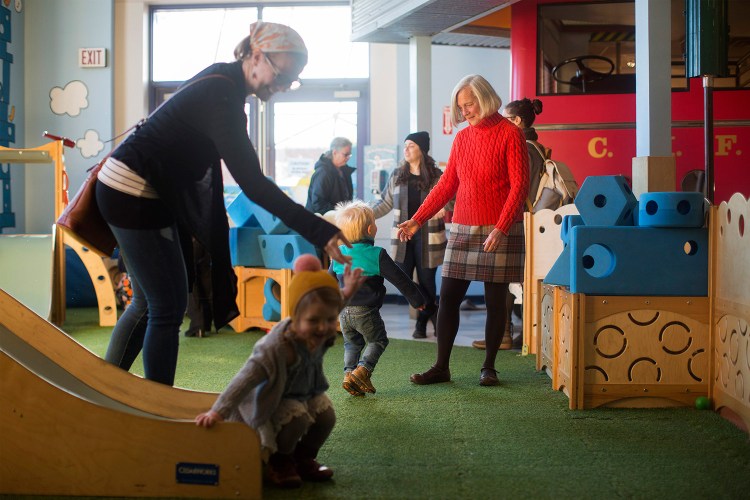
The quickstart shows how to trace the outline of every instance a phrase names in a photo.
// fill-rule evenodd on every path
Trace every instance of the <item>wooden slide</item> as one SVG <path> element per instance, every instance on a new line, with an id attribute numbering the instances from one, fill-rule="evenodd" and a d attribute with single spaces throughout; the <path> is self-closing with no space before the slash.
<path id="1" fill-rule="evenodd" d="M 0 289 L 0 429 L 0 490 L 2 494 L 224 498 L 261 498 L 260 443 L 255 432 L 244 424 L 225 423 L 208 430 L 196 426 L 191 418 L 210 406 L 216 395 L 175 389 L 145 380 L 117 368 L 100 359 Z"/>
<path id="2" fill-rule="evenodd" d="M 157 416 L 179 419 L 192 419 L 198 414 L 210 408 L 217 397 L 216 393 L 197 392 L 170 387 L 141 378 L 106 362 L 49 322 L 32 311 L 5 291 L 0 288 L 0 325 L 6 327 L 6 335 L 0 335 L 0 347 L 5 351 L 4 343 L 9 342 L 27 344 L 34 351 L 47 358 L 46 364 L 57 366 L 92 389 L 128 407 Z"/>

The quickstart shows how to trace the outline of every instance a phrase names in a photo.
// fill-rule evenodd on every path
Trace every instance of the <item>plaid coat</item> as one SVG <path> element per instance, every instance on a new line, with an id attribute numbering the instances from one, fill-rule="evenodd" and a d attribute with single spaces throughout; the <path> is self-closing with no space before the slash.
<path id="1" fill-rule="evenodd" d="M 381 195 L 381 199 L 373 205 L 375 217 L 379 218 L 394 210 L 393 225 L 391 229 L 391 254 L 395 262 L 404 263 L 407 243 L 399 241 L 397 234 L 397 225 L 407 220 L 408 214 L 408 185 L 396 185 L 395 169 L 391 174 L 386 189 Z M 429 268 L 435 268 L 443 263 L 447 241 L 446 237 L 444 217 L 434 217 L 427 222 L 420 232 L 422 240 L 422 261 Z M 430 190 L 420 192 L 420 202 L 424 201 Z M 430 189 L 431 190 L 438 181 L 442 172 L 441 170 Z M 451 202 L 446 207 L 453 206 Z"/>

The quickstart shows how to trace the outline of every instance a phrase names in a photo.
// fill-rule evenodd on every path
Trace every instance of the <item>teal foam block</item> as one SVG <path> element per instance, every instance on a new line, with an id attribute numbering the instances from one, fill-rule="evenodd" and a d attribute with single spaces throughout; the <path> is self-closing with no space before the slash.
<path id="1" fill-rule="evenodd" d="M 614 176 L 591 176 L 586 178 L 574 202 L 586 226 L 634 226 L 634 213 L 638 207 L 638 201 L 632 192 L 624 176 L 618 175 Z"/>
<path id="2" fill-rule="evenodd" d="M 562 251 L 548 273 L 544 278 L 543 283 L 548 284 L 564 286 L 570 287 L 570 245 L 565 245 Z"/>
<path id="3" fill-rule="evenodd" d="M 257 205 L 251 201 L 249 199 L 242 191 L 227 205 L 226 209 L 229 216 L 236 226 L 241 227 L 260 227 L 260 225 L 254 214 L 254 209 Z"/>
<path id="4" fill-rule="evenodd" d="M 315 247 L 310 243 L 298 234 L 285 234 L 281 235 L 276 234 L 272 235 L 263 235 L 259 236 L 260 247 L 264 265 L 264 267 L 272 269 L 291 269 L 296 258 L 305 253 L 315 254 Z"/>
<path id="5" fill-rule="evenodd" d="M 570 231 L 570 292 L 601 295 L 708 296 L 708 231 L 704 228 L 668 228 L 577 226 Z"/>
<path id="6" fill-rule="evenodd" d="M 281 307 L 280 300 L 276 296 L 274 289 L 278 292 L 279 285 L 273 279 L 266 279 L 264 286 L 264 292 L 265 302 L 262 308 L 262 315 L 266 321 L 279 321 L 281 318 Z"/>
<path id="7" fill-rule="evenodd" d="M 263 234 L 263 230 L 258 227 L 232 227 L 229 232 L 229 241 L 231 261 L 233 266 L 258 267 L 264 267 L 264 262 L 260 247 L 259 237 Z"/>
<path id="8" fill-rule="evenodd" d="M 639 202 L 638 219 L 638 225 L 645 227 L 689 227 L 698 228 L 704 226 L 705 215 L 704 194 L 696 192 L 653 192 L 642 194 Z"/>

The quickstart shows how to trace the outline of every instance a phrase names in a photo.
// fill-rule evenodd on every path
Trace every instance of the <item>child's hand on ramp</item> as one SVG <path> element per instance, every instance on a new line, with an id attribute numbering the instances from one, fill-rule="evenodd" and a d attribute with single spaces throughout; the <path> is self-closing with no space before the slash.
<path id="1" fill-rule="evenodd" d="M 196 425 L 203 427 L 208 428 L 212 427 L 215 423 L 220 422 L 224 420 L 222 416 L 219 413 L 212 410 L 208 411 L 198 415 L 195 419 Z"/>

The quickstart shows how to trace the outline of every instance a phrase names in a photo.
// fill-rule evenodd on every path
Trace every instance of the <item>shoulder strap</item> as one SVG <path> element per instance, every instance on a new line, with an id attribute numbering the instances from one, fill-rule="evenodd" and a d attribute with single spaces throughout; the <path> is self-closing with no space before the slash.
<path id="1" fill-rule="evenodd" d="M 549 158 L 547 153 L 542 151 L 542 148 L 540 144 L 536 141 L 532 140 L 526 140 L 527 144 L 529 144 L 533 145 L 543 160 L 548 160 Z"/>
<path id="2" fill-rule="evenodd" d="M 105 144 L 111 142 L 115 141 L 121 137 L 129 133 L 133 130 L 139 128 L 164 105 L 167 101 L 165 100 L 152 112 L 145 118 L 142 119 L 128 129 L 106 141 L 103 141 Z M 214 78 L 222 78 L 233 83 L 235 82 L 225 74 L 208 74 L 200 77 L 187 83 L 178 89 L 173 96 L 183 91 L 194 84 L 207 79 Z M 104 161 L 110 156 L 108 155 L 103 161 Z"/>

